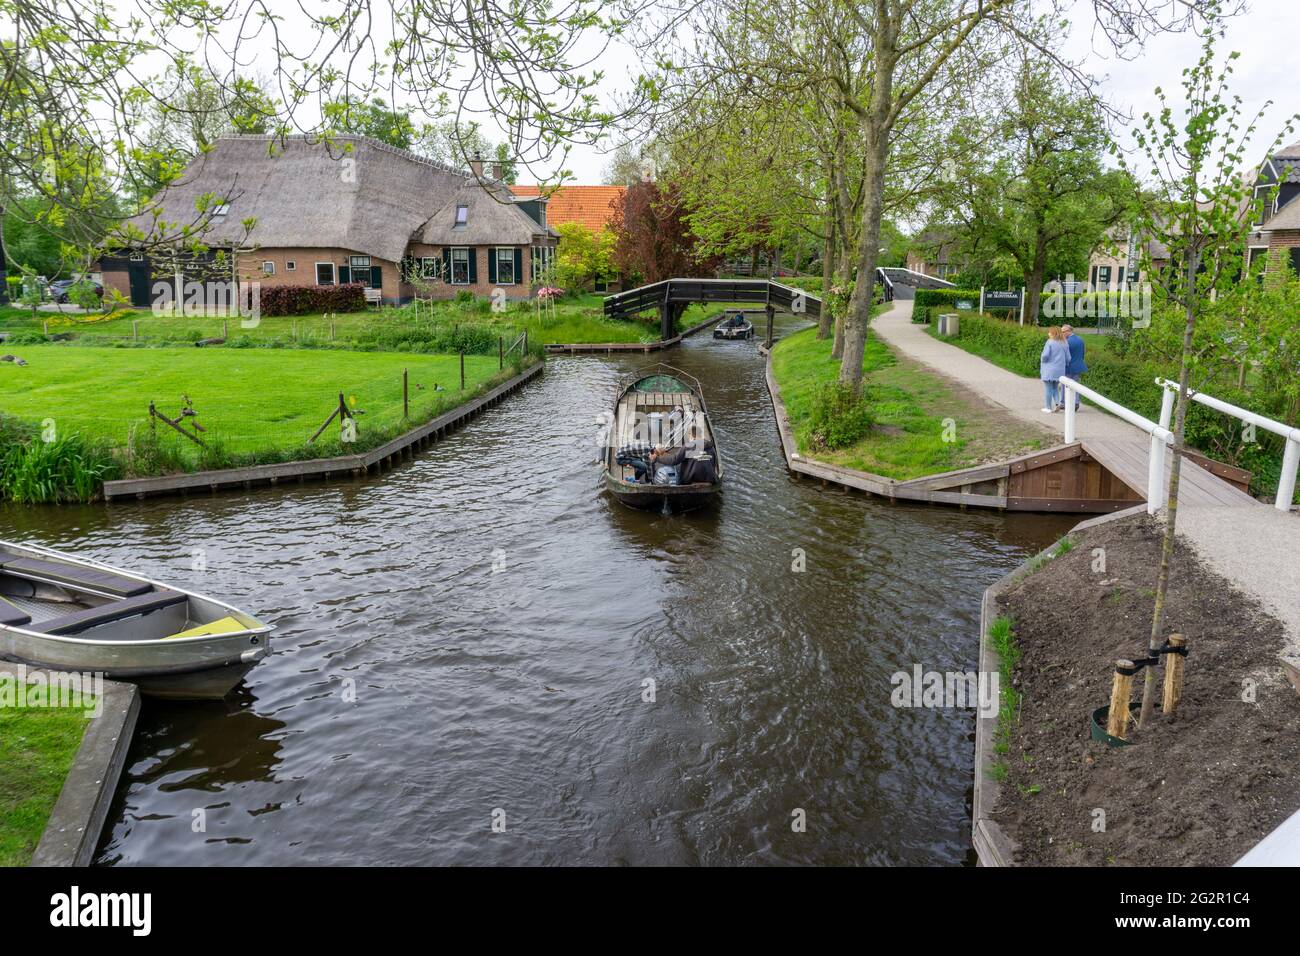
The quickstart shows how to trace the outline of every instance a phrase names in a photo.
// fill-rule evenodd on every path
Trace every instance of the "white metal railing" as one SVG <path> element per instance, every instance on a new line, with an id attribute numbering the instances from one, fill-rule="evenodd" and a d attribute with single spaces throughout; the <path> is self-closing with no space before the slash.
<path id="1" fill-rule="evenodd" d="M 1165 449 L 1173 443 L 1173 436 L 1166 423 L 1153 422 L 1097 392 L 1066 376 L 1061 376 L 1059 383 L 1063 390 L 1064 418 L 1064 441 L 1068 444 L 1076 441 L 1076 415 L 1072 392 L 1087 398 L 1100 407 L 1150 435 L 1151 443 L 1148 466 L 1147 512 L 1153 515 L 1166 504 L 1168 490 L 1164 478 Z"/>
<path id="2" fill-rule="evenodd" d="M 1189 388 L 1188 399 L 1234 417 L 1246 423 L 1281 436 L 1286 442 L 1275 506 L 1278 510 L 1289 511 L 1295 492 L 1298 466 L 1300 466 L 1300 428 L 1290 426 Z M 1179 383 L 1159 378 L 1154 381 L 1163 389 L 1160 425 L 1168 430 L 1171 421 L 1175 400 L 1179 387 Z"/>

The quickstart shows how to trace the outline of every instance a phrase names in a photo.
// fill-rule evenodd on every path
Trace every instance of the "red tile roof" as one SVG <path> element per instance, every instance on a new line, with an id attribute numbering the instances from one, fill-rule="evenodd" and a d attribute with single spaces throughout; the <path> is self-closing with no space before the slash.
<path id="1" fill-rule="evenodd" d="M 595 232 L 607 227 L 613 213 L 612 203 L 622 196 L 625 187 L 597 185 L 591 186 L 572 185 L 552 188 L 547 205 L 547 224 L 554 228 L 573 221 Z M 527 198 L 539 196 L 539 187 L 535 185 L 513 185 L 509 188 L 519 197 Z"/>

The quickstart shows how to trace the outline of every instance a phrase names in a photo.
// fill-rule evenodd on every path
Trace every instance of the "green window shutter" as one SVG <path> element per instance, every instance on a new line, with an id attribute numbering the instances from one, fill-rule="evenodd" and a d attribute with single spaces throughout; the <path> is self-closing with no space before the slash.
<path id="1" fill-rule="evenodd" d="M 477 247 L 469 247 L 469 280 L 470 284 L 474 284 L 478 281 L 477 270 Z"/>
<path id="2" fill-rule="evenodd" d="M 521 249 L 517 247 L 514 250 L 514 274 L 516 284 L 523 284 L 522 267 L 523 258 Z"/>
<path id="3" fill-rule="evenodd" d="M 451 263 L 451 252 L 449 248 L 444 248 L 442 252 L 442 271 L 441 280 L 450 284 L 452 278 Z"/>
<path id="4" fill-rule="evenodd" d="M 488 252 L 488 280 L 489 284 L 496 285 L 498 282 L 497 255 L 497 251 L 495 247 L 489 247 Z"/>
<path id="5" fill-rule="evenodd" d="M 373 265 L 370 269 L 370 284 L 372 288 L 382 288 L 382 267 Z"/>
<path id="6" fill-rule="evenodd" d="M 338 280 L 340 285 L 344 284 L 348 284 L 352 281 L 349 265 L 340 265 L 338 269 Z"/>

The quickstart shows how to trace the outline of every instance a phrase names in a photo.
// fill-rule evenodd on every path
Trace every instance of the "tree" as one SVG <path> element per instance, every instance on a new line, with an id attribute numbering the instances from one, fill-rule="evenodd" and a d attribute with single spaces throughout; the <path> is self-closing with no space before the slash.
<path id="1" fill-rule="evenodd" d="M 614 251 L 616 239 L 613 233 L 606 229 L 594 231 L 577 222 L 561 224 L 557 229 L 560 237 L 556 255 L 556 278 L 560 285 L 569 289 L 585 289 L 594 279 L 607 278 L 614 272 Z"/>
<path id="2" fill-rule="evenodd" d="M 982 123 L 974 119 L 955 128 L 948 151 L 950 157 L 936 203 L 942 217 L 961 226 L 956 232 L 962 253 L 970 261 L 1006 259 L 1019 274 L 1027 292 L 1026 315 L 1037 321 L 1044 278 L 1049 273 L 1073 272 L 1103 238 L 1106 230 L 1124 216 L 1133 190 L 1125 174 L 1102 165 L 1109 141 L 1103 118 L 1089 98 L 1071 94 L 1035 52 L 1021 47 L 1021 58 L 1005 108 L 990 112 L 993 118 Z"/>
<path id="3" fill-rule="evenodd" d="M 1215 62 L 1215 35 L 1219 24 L 1220 4 L 1208 8 L 1199 61 L 1183 73 L 1184 119 L 1179 121 L 1161 88 L 1155 89 L 1161 105 L 1158 114 L 1144 113 L 1143 123 L 1134 133 L 1139 153 L 1155 179 L 1151 194 L 1155 200 L 1142 210 L 1141 231 L 1158 239 L 1169 248 L 1169 268 L 1153 275 L 1183 315 L 1178 391 L 1173 420 L 1172 458 L 1149 647 L 1154 655 L 1163 644 L 1162 634 L 1174 544 L 1190 381 L 1199 357 L 1194 346 L 1198 320 L 1207 305 L 1237 282 L 1245 262 L 1251 223 L 1256 221 L 1265 198 L 1253 196 L 1253 182 L 1242 174 L 1249 146 L 1268 103 L 1254 116 L 1244 114 L 1240 97 L 1228 97 L 1228 77 L 1239 54 L 1233 51 L 1221 67 Z M 1146 727 L 1153 709 L 1155 678 L 1147 667 L 1138 728 Z M 1292 116 L 1271 146 L 1270 154 L 1293 129 L 1300 116 Z M 1152 276 L 1149 261 L 1143 267 Z"/>
<path id="4" fill-rule="evenodd" d="M 417 132 L 408 112 L 389 106 L 383 98 L 377 97 L 367 102 L 354 103 L 347 99 L 326 103 L 324 109 L 324 116 L 328 131 L 335 134 L 363 135 L 403 150 L 410 150 L 416 142 Z"/>
<path id="5" fill-rule="evenodd" d="M 716 269 L 717 257 L 700 253 L 697 240 L 690 229 L 678 189 L 671 184 L 645 182 L 629 187 L 615 205 L 609 228 L 615 238 L 613 263 L 622 272 L 641 276 L 647 284 L 676 277 L 708 275 Z"/>

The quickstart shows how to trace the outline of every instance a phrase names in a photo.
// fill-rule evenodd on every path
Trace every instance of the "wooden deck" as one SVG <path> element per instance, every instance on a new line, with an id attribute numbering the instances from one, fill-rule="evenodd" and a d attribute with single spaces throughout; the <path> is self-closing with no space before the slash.
<path id="1" fill-rule="evenodd" d="M 1180 481 L 1179 504 L 1249 507 L 1261 504 L 1246 492 L 1250 477 L 1250 473 L 1211 460 L 1200 455 L 1187 453 Z M 1142 440 L 1088 439 L 1081 444 L 1084 450 L 1107 470 L 1144 499 L 1148 480 L 1149 442 Z M 1170 452 L 1165 455 L 1165 476 L 1166 486 L 1174 455 Z"/>

